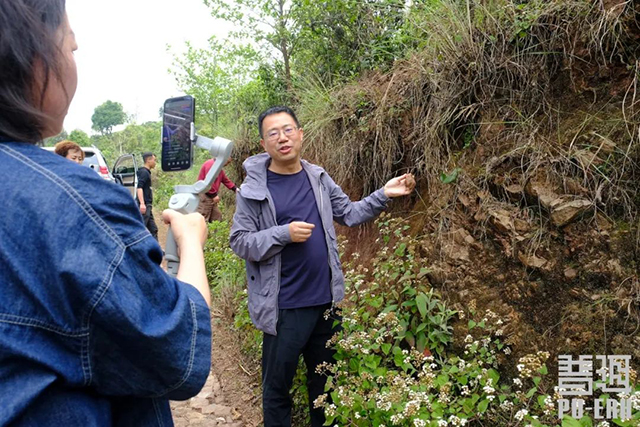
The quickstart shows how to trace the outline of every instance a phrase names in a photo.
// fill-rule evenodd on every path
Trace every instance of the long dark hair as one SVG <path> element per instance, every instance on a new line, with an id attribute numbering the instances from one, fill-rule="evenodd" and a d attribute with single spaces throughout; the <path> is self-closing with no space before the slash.
<path id="1" fill-rule="evenodd" d="M 56 34 L 65 17 L 65 0 L 0 0 L 0 141 L 7 140 L 26 142 L 36 142 L 42 139 L 46 117 L 41 110 L 43 100 L 51 75 L 60 78 L 58 59 L 61 53 Z M 36 70 L 34 66 L 37 60 L 41 64 L 44 75 L 40 94 L 35 93 L 36 83 Z"/>

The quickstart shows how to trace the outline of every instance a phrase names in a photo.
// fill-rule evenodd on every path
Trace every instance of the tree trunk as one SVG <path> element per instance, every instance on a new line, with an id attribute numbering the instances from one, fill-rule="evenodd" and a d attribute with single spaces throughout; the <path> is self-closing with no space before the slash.
<path id="1" fill-rule="evenodd" d="M 280 33 L 280 49 L 282 53 L 283 57 L 284 68 L 285 74 L 285 81 L 287 92 L 291 94 L 292 86 L 291 78 L 290 61 L 290 54 L 288 45 L 289 41 L 287 37 L 286 25 L 284 17 L 284 6 L 285 0 L 279 0 L 279 29 L 276 31 Z"/>

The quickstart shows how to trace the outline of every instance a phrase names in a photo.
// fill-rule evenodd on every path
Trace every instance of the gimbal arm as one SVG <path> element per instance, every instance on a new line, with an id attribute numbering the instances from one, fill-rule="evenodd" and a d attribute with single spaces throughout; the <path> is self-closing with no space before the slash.
<path id="1" fill-rule="evenodd" d="M 233 146 L 232 141 L 219 137 L 212 139 L 196 135 L 195 132 L 195 126 L 191 122 L 191 139 L 195 146 L 199 147 L 208 151 L 215 159 L 214 164 L 208 172 L 204 180 L 200 180 L 192 185 L 178 185 L 173 188 L 175 192 L 170 199 L 169 204 L 169 208 L 184 214 L 192 213 L 197 211 L 199 200 L 198 196 L 208 190 L 219 174 L 230 156 Z M 167 270 L 170 275 L 177 276 L 180 261 L 178 256 L 176 243 L 170 227 L 169 228 L 165 250 L 165 258 L 167 261 Z"/>

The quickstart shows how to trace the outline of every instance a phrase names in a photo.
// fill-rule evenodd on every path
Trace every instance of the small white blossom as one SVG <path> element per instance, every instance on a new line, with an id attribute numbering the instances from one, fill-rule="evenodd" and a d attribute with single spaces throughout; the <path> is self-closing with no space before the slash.
<path id="1" fill-rule="evenodd" d="M 522 421 L 527 414 L 528 414 L 528 410 L 526 409 L 522 409 L 516 413 L 514 417 L 517 421 Z"/>

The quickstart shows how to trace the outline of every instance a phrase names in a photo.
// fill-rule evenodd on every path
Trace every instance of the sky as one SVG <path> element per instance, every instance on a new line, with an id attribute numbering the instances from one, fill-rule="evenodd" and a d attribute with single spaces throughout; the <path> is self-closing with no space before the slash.
<path id="1" fill-rule="evenodd" d="M 68 132 L 78 128 L 92 135 L 91 118 L 94 108 L 108 100 L 121 103 L 126 113 L 134 115 L 137 124 L 159 119 L 159 111 L 165 99 L 183 94 L 168 71 L 172 64 L 173 54 L 185 51 L 185 42 L 190 41 L 195 47 L 206 47 L 208 38 L 214 35 L 224 37 L 228 24 L 214 20 L 202 0 L 66 0 L 66 6 L 71 26 L 75 33 L 79 48 L 75 55 L 78 71 L 78 87 L 64 124 L 64 129 Z M 167 45 L 171 45 L 171 51 L 167 51 Z"/>

